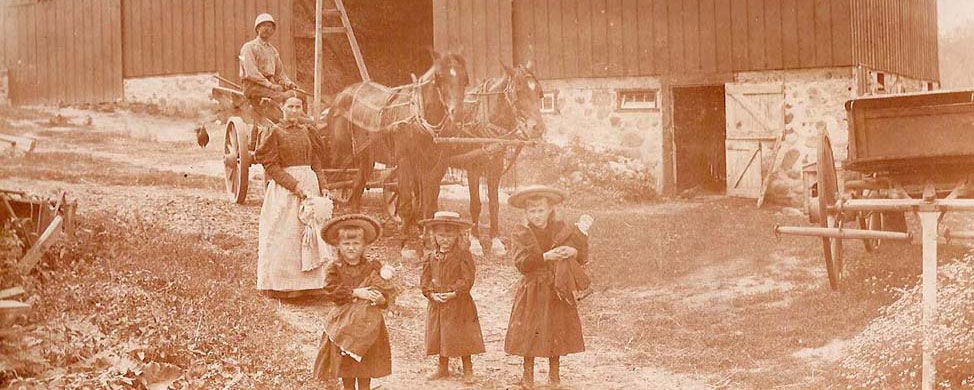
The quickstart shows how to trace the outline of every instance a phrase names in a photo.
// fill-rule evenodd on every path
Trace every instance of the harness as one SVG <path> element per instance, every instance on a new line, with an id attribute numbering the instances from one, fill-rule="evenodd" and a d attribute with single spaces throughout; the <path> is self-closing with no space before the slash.
<path id="1" fill-rule="evenodd" d="M 461 123 L 459 127 L 461 133 L 472 138 L 528 139 L 527 124 L 524 119 L 525 115 L 520 111 L 516 103 L 518 100 L 517 89 L 513 78 L 509 75 L 490 85 L 491 80 L 485 80 L 475 91 L 468 93 L 463 103 L 477 104 L 476 112 L 471 121 Z M 489 96 L 503 95 L 506 104 L 514 114 L 515 125 L 513 129 L 508 129 L 495 124 L 491 121 L 489 109 L 490 102 Z M 514 154 L 500 174 L 505 175 L 513 166 L 523 149 L 524 145 L 516 145 Z M 487 150 L 488 145 L 480 146 L 489 157 L 497 153 Z M 504 89 L 497 91 L 499 85 L 506 82 Z"/>

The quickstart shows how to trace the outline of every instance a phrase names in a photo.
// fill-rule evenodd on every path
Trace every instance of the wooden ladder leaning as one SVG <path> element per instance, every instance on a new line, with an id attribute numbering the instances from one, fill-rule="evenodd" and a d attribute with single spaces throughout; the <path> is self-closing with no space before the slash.
<path id="1" fill-rule="evenodd" d="M 322 33 L 331 34 L 344 34 L 347 38 L 362 80 L 367 81 L 371 80 L 365 63 L 342 0 L 330 0 L 335 8 L 324 8 L 323 3 L 328 0 L 316 0 L 315 17 L 314 71 L 313 112 L 315 121 L 317 121 L 322 111 L 320 106 L 321 90 L 320 82 L 321 78 L 321 57 L 323 40 Z M 335 15 L 339 16 L 342 26 L 325 26 L 325 15 Z"/>

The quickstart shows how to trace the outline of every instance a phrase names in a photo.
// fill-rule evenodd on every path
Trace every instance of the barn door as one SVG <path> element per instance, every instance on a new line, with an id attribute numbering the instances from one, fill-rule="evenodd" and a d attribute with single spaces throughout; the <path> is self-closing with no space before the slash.
<path id="1" fill-rule="evenodd" d="M 725 89 L 726 137 L 725 145 L 726 151 L 727 195 L 732 196 L 754 198 L 759 197 L 762 186 L 762 181 L 771 164 L 772 152 L 775 140 L 784 129 L 783 85 L 779 83 L 772 84 L 726 84 Z"/>

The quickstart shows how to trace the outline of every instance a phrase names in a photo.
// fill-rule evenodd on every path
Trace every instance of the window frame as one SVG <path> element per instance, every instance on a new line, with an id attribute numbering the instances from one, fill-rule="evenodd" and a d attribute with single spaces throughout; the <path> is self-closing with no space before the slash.
<path id="1" fill-rule="evenodd" d="M 659 112 L 661 107 L 660 100 L 660 89 L 651 87 L 649 88 L 638 88 L 616 89 L 616 111 L 623 112 Z M 652 95 L 652 105 L 631 107 L 626 105 L 626 96 L 636 95 L 638 94 L 645 94 Z M 648 100 L 647 101 L 637 102 L 630 102 L 630 104 L 635 103 L 650 103 Z"/>
<path id="2" fill-rule="evenodd" d="M 554 90 L 550 92 L 544 92 L 540 102 L 540 112 L 543 114 L 552 114 L 558 112 L 557 107 L 557 94 Z M 546 109 L 546 101 L 549 101 L 550 98 L 550 107 Z"/>

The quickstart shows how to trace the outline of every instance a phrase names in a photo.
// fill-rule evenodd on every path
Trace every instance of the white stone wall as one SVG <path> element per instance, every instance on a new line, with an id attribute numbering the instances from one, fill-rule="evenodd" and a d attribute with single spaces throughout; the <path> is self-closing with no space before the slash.
<path id="1" fill-rule="evenodd" d="M 10 105 L 9 94 L 9 81 L 8 74 L 9 74 L 7 69 L 0 69 L 0 106 Z"/>
<path id="2" fill-rule="evenodd" d="M 202 74 L 174 75 L 124 79 L 124 100 L 129 103 L 139 103 L 149 105 L 156 105 L 163 114 L 188 117 L 204 116 L 216 108 L 216 101 L 211 99 L 211 89 L 219 84 L 212 73 L 200 73 Z"/>
<path id="3" fill-rule="evenodd" d="M 662 172 L 662 118 L 660 110 L 634 112 L 617 110 L 617 90 L 624 89 L 661 88 L 659 79 L 651 77 L 629 77 L 606 79 L 595 78 L 584 79 L 546 80 L 542 82 L 545 93 L 554 91 L 556 98 L 555 112 L 543 114 L 547 127 L 546 140 L 556 144 L 564 144 L 576 138 L 589 145 L 619 151 L 630 157 L 640 160 L 652 171 L 657 181 L 657 188 L 661 188 Z"/>

